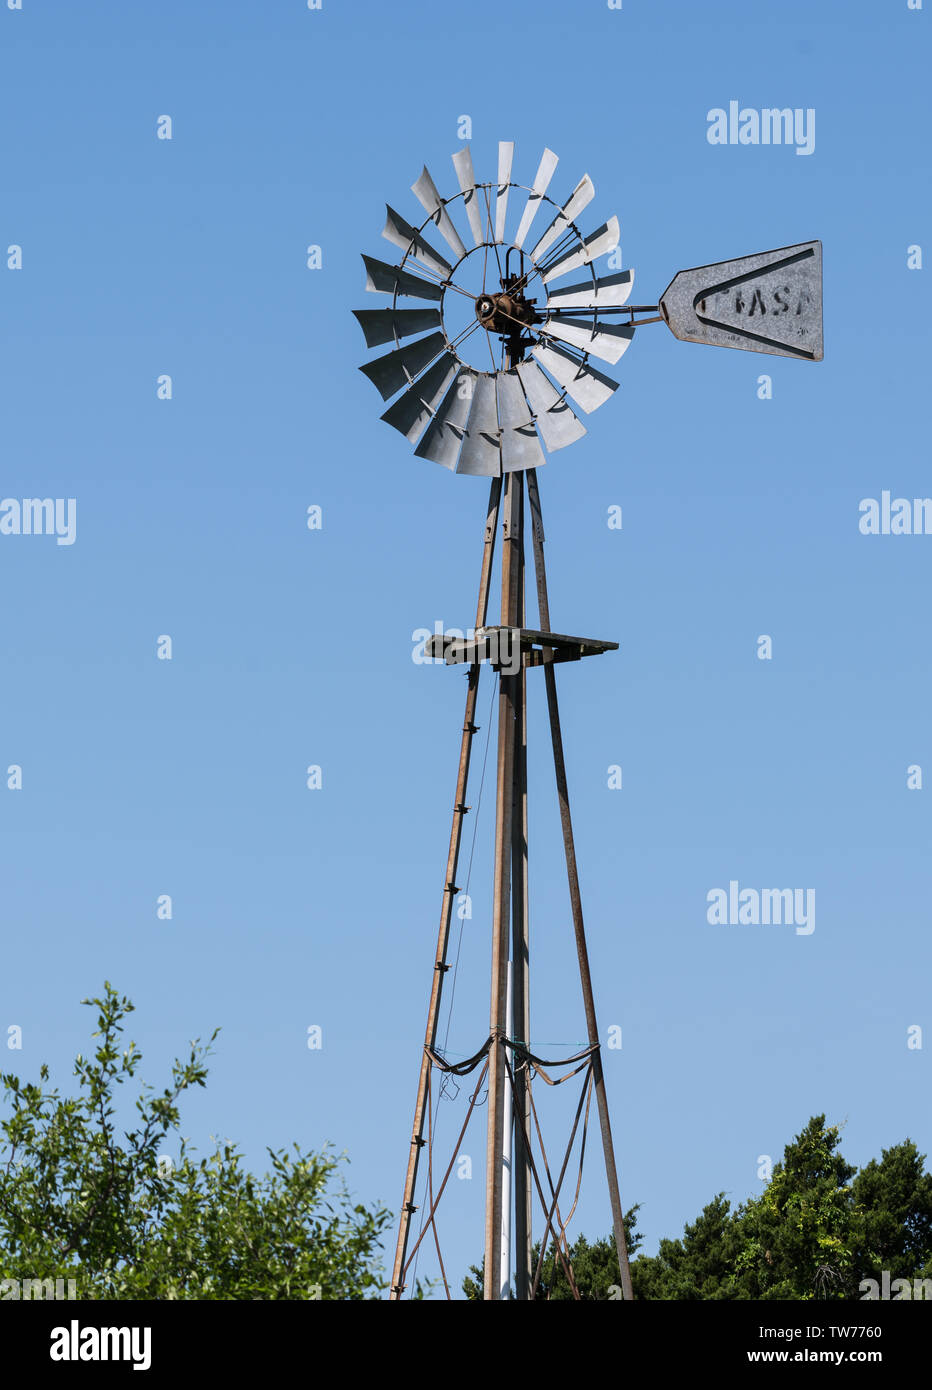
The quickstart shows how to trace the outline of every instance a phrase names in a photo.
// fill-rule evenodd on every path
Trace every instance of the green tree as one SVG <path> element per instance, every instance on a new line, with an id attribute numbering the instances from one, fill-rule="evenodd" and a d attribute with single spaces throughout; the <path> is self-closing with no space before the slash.
<path id="1" fill-rule="evenodd" d="M 706 1207 L 694 1223 L 687 1224 L 682 1239 L 662 1239 L 656 1257 L 640 1256 L 632 1265 L 632 1284 L 635 1299 L 692 1301 L 735 1298 L 733 1271 L 740 1244 L 737 1217 L 724 1194 L 718 1194 Z"/>
<path id="2" fill-rule="evenodd" d="M 649 1299 L 860 1300 L 860 1282 L 889 1270 L 892 1278 L 932 1278 L 932 1175 L 924 1173 L 924 1158 L 910 1139 L 890 1149 L 858 1172 L 841 1156 L 839 1127 L 826 1125 L 824 1115 L 818 1115 L 787 1146 L 764 1192 L 733 1210 L 721 1193 L 685 1231 L 682 1240 L 662 1240 L 657 1257 L 640 1257 L 631 1268 L 635 1297 Z"/>
<path id="3" fill-rule="evenodd" d="M 662 1239 L 656 1256 L 639 1255 L 631 1264 L 634 1297 L 643 1300 L 860 1300 L 860 1282 L 889 1271 L 891 1279 L 932 1279 L 932 1175 L 924 1171 L 925 1158 L 908 1138 L 857 1172 L 840 1154 L 840 1131 L 819 1114 L 788 1144 L 764 1191 L 733 1209 L 724 1192 L 717 1195 L 678 1239 Z M 619 1281 L 613 1243 L 608 1239 L 590 1244 L 581 1236 L 572 1249 L 580 1291 L 584 1299 L 606 1298 L 605 1286 Z M 540 1296 L 561 1299 L 573 1297 L 560 1267 L 547 1257 Z M 481 1298 L 481 1268 L 473 1268 L 463 1287 L 467 1297 Z M 633 1226 L 635 1207 L 626 1220 Z M 633 1240 L 632 1256 L 641 1241 Z"/>
<path id="4" fill-rule="evenodd" d="M 924 1173 L 924 1159 L 913 1142 L 909 1139 L 882 1153 L 881 1161 L 872 1159 L 854 1178 L 850 1189 L 859 1214 L 856 1230 L 855 1255 L 859 1277 L 880 1279 L 882 1270 L 888 1270 L 893 1278 L 932 1278 L 932 1174 Z"/>
<path id="5" fill-rule="evenodd" d="M 39 1085 L 9 1075 L 0 1078 L 11 1111 L 0 1123 L 0 1279 L 75 1279 L 79 1299 L 362 1299 L 376 1296 L 385 1285 L 380 1269 L 381 1236 L 391 1216 L 385 1209 L 352 1204 L 339 1173 L 340 1158 L 325 1148 L 320 1154 L 269 1150 L 271 1171 L 258 1178 L 244 1168 L 240 1153 L 230 1144 L 219 1145 L 208 1158 L 194 1159 L 180 1133 L 179 1099 L 192 1087 L 206 1085 L 208 1055 L 218 1030 L 204 1048 L 195 1040 L 186 1061 L 174 1061 L 171 1083 L 158 1094 L 144 1084 L 137 1100 L 135 1127 L 119 1134 L 116 1119 L 117 1087 L 134 1077 L 142 1057 L 133 1042 L 121 1047 L 124 1019 L 135 1007 L 106 983 L 104 997 L 81 1001 L 98 1007 L 94 1057 L 76 1057 L 77 1095 L 66 1097 L 46 1086 L 49 1068 L 41 1066 Z M 180 1157 L 174 1166 L 159 1158 L 170 1135 Z"/>
<path id="6" fill-rule="evenodd" d="M 849 1183 L 856 1171 L 839 1153 L 840 1134 L 837 1126 L 826 1126 L 824 1114 L 812 1118 L 804 1130 L 785 1148 L 783 1161 L 775 1165 L 772 1177 L 763 1193 L 739 1209 L 740 1252 L 735 1262 L 735 1297 L 749 1299 L 805 1300 L 809 1299 L 836 1300 L 852 1297 L 857 1284 L 856 1248 L 860 1214 Z"/>
<path id="7" fill-rule="evenodd" d="M 678 1240 L 661 1240 L 658 1256 L 638 1259 L 632 1272 L 635 1297 L 648 1299 L 833 1300 L 857 1297 L 857 1282 L 861 1277 L 858 1251 L 864 1242 L 864 1216 L 850 1182 L 856 1170 L 839 1154 L 839 1127 L 826 1125 L 824 1114 L 813 1118 L 785 1149 L 764 1192 L 733 1210 L 724 1194 L 719 1194 Z"/>

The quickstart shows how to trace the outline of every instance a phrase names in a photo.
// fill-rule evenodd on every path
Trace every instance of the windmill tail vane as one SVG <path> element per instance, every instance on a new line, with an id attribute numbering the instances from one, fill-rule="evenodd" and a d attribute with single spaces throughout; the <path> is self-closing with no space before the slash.
<path id="1" fill-rule="evenodd" d="M 467 1130 L 487 1092 L 484 1299 L 538 1298 L 547 1258 L 578 1299 L 567 1228 L 577 1205 L 593 1099 L 595 1103 L 623 1298 L 633 1294 L 582 906 L 556 683 L 555 665 L 617 650 L 617 642 L 557 633 L 551 627 L 538 468 L 587 432 L 583 419 L 612 397 L 619 384 L 610 374 L 644 324 L 665 323 L 678 340 L 817 361 L 822 360 L 821 242 L 813 241 L 677 272 L 655 305 L 630 304 L 635 272 L 621 266 L 617 216 L 585 235 L 578 221 L 596 195 L 588 174 L 559 203 L 549 194 L 559 158 L 545 148 L 530 185 L 513 182 L 514 143 L 500 141 L 495 181 L 477 182 L 468 144 L 451 156 L 459 191 L 443 199 L 426 166 L 411 188 L 423 215 L 414 223 L 387 204 L 383 237 L 402 255 L 394 262 L 363 255 L 367 290 L 391 300 L 385 307 L 354 311 L 368 346 L 379 353 L 360 368 L 389 405 L 380 417 L 406 437 L 418 458 L 489 480 L 474 628 L 469 638 L 435 636 L 425 650 L 467 670 L 467 691 L 436 950 L 390 1293 L 391 1300 L 414 1295 L 416 1259 L 429 1242 L 435 1248 L 447 1297 L 451 1297 L 440 1247 L 437 1213 Z M 531 1041 L 527 767 L 527 672 L 543 668 L 573 931 L 587 1040 L 567 1057 L 543 1058 Z M 448 960 L 474 739 L 479 681 L 483 666 L 498 680 L 497 748 L 489 1025 L 472 1056 L 454 1063 L 439 1044 L 440 1019 Z M 578 1078 L 579 1100 L 561 1165 L 547 1157 L 536 1092 Z M 438 1099 L 454 1078 L 471 1078 L 464 1118 L 448 1164 L 434 1160 Z M 501 522 L 501 617 L 489 625 L 492 567 Z M 538 627 L 527 625 L 525 537 L 531 541 Z M 533 1213 L 539 1208 L 540 1249 L 533 1259 Z M 577 1162 L 575 1197 L 562 1195 Z"/>

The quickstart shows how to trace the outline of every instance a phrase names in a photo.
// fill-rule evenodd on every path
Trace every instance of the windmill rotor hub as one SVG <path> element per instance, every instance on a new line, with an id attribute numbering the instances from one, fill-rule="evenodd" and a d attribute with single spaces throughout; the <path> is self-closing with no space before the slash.
<path id="1" fill-rule="evenodd" d="M 476 316 L 480 324 L 490 332 L 510 335 L 538 321 L 533 302 L 526 300 L 522 294 L 513 290 L 506 290 L 496 294 L 484 293 L 477 297 L 475 303 Z"/>
<path id="2" fill-rule="evenodd" d="M 486 295 L 480 295 L 476 300 L 476 315 L 480 323 L 484 325 L 489 325 L 496 312 L 496 302 L 494 297 Z"/>

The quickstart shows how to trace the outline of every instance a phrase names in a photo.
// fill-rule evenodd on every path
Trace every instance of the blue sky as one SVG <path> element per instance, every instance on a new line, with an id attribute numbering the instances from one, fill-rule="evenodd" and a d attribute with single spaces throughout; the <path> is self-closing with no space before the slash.
<path id="1" fill-rule="evenodd" d="M 354 1192 L 399 1205 L 443 880 L 464 693 L 461 672 L 412 662 L 414 629 L 472 623 L 487 486 L 415 458 L 357 366 L 369 357 L 351 309 L 369 307 L 359 253 L 394 258 L 380 234 L 386 201 L 419 222 L 411 185 L 426 161 L 443 195 L 454 194 L 458 117 L 471 116 L 477 176 L 493 179 L 498 140 L 516 141 L 514 179 L 530 184 L 545 144 L 561 156 L 550 193 L 562 202 L 585 171 L 597 186 L 585 230 L 617 213 L 636 303 L 653 303 L 678 269 L 820 237 L 824 248 L 825 361 L 818 365 L 678 343 L 661 324 L 643 328 L 617 368 L 620 390 L 541 472 L 554 629 L 617 639 L 621 650 L 558 674 L 599 1024 L 622 1026 L 623 1049 L 604 1052 L 624 1204 L 639 1202 L 648 1251 L 724 1189 L 736 1202 L 759 1190 L 758 1155 L 777 1156 L 813 1112 L 844 1124 L 844 1152 L 858 1164 L 908 1135 L 930 1150 L 928 1050 L 907 1049 L 909 1026 L 929 1028 L 929 792 L 907 790 L 908 765 L 932 777 L 928 619 L 931 537 L 861 535 L 860 499 L 928 495 L 927 271 L 907 269 L 907 248 L 927 239 L 928 15 L 901 0 L 782 4 L 595 3 L 336 3 L 66 4 L 24 0 L 21 12 L 0 8 L 0 445 L 2 497 L 76 498 L 76 543 L 0 534 L 2 660 L 0 770 L 22 766 L 22 790 L 1 789 L 4 920 L 0 1037 L 17 1024 L 24 1042 L 3 1064 L 31 1076 L 45 1060 L 63 1085 L 91 1022 L 77 1001 L 110 979 L 137 1002 L 133 1031 L 156 1083 L 188 1039 L 223 1025 L 209 1083 L 185 1108 L 185 1130 L 200 1148 L 229 1135 L 261 1166 L 265 1144 L 345 1147 Z M 531 673 L 533 1037 L 541 1046 L 583 1039 L 542 690 Z M 468 1055 L 487 1035 L 492 799 L 485 785 L 449 1048 Z M 816 930 L 708 925 L 707 893 L 730 882 L 816 889 Z M 815 149 L 709 145 L 707 112 L 730 102 L 815 110 Z M 480 1255 L 485 1110 L 465 1142 L 475 1176 L 451 1184 L 439 1227 L 453 1278 Z M 611 1224 L 594 1142 L 575 1228 L 594 1237 Z M 460 1110 L 444 1101 L 439 1132 L 452 1142 Z M 773 637 L 773 660 L 757 660 L 758 635 Z M 172 921 L 156 918 L 158 895 L 172 895 Z M 173 660 L 156 659 L 159 635 L 172 636 Z M 322 789 L 306 789 L 307 765 L 321 765 Z M 307 245 L 322 247 L 322 269 L 306 269 Z M 7 269 L 7 246 L 22 247 L 22 270 Z M 607 789 L 611 764 L 623 767 L 623 790 Z M 773 399 L 758 399 L 759 374 L 772 376 Z M 324 1030 L 321 1050 L 306 1048 L 308 1026 Z"/>

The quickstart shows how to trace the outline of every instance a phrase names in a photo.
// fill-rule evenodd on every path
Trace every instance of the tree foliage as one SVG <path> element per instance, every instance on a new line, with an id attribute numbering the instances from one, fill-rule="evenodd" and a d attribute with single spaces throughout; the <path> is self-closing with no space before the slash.
<path id="1" fill-rule="evenodd" d="M 924 1160 L 910 1139 L 886 1151 L 859 1172 L 840 1155 L 840 1129 L 816 1115 L 787 1147 L 764 1192 L 732 1210 L 724 1194 L 719 1194 L 678 1240 L 663 1240 L 656 1257 L 641 1257 L 632 1268 L 635 1297 L 651 1299 L 860 1300 L 860 1281 L 879 1278 L 883 1270 L 912 1280 L 928 1276 L 932 1254 L 932 1175 L 924 1173 Z"/>
<path id="2" fill-rule="evenodd" d="M 353 1204 L 339 1175 L 340 1158 L 326 1148 L 319 1153 L 268 1150 L 272 1169 L 259 1178 L 248 1171 L 236 1146 L 222 1143 L 210 1156 L 196 1159 L 181 1136 L 179 1102 L 186 1091 L 206 1084 L 207 1060 L 217 1029 L 205 1047 L 195 1040 L 185 1061 L 174 1061 L 171 1083 L 158 1093 L 143 1084 L 136 1105 L 135 1127 L 119 1132 L 116 1119 L 118 1087 L 133 1079 L 142 1057 L 133 1041 L 122 1047 L 124 1020 L 135 1006 L 106 983 L 104 997 L 81 1001 L 98 1008 L 94 1056 L 75 1058 L 76 1095 L 66 1097 L 48 1086 L 48 1068 L 42 1065 L 38 1085 L 9 1074 L 0 1078 L 11 1111 L 0 1123 L 0 1279 L 74 1279 L 81 1299 L 360 1299 L 376 1296 L 384 1286 L 379 1264 L 381 1235 L 391 1216 L 386 1210 Z M 180 1155 L 174 1165 L 160 1157 L 169 1138 Z"/>
<path id="3" fill-rule="evenodd" d="M 857 1171 L 840 1154 L 840 1131 L 819 1114 L 789 1143 L 763 1192 L 734 1208 L 723 1192 L 714 1197 L 678 1239 L 661 1239 L 657 1255 L 632 1258 L 631 1270 L 634 1298 L 652 1300 L 859 1300 L 863 1295 L 859 1286 L 864 1279 L 880 1281 L 883 1270 L 893 1279 L 932 1279 L 932 1174 L 924 1172 L 924 1157 L 908 1138 Z M 581 1235 L 572 1248 L 575 1278 L 582 1300 L 606 1300 L 620 1276 L 612 1237 L 591 1244 Z M 539 1297 L 561 1299 L 574 1297 L 561 1270 L 548 1255 Z M 467 1298 L 482 1298 L 481 1266 L 472 1268 L 463 1285 Z M 632 1257 L 638 1249 L 635 1206 L 626 1218 Z"/>

